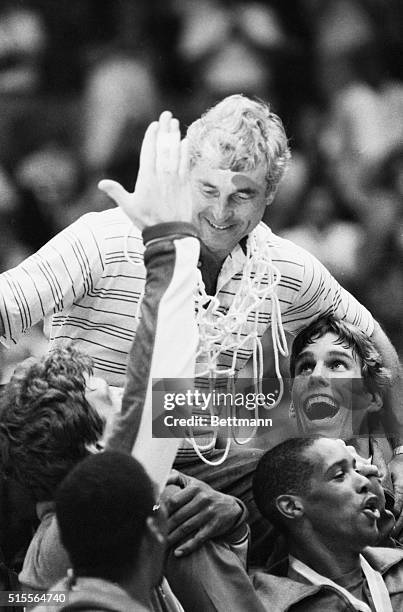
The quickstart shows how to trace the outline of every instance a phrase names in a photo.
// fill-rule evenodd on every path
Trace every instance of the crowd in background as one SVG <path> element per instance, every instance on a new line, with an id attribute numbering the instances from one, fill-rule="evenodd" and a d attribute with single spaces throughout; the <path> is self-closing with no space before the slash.
<path id="1" fill-rule="evenodd" d="M 403 79 L 402 58 L 403 4 L 398 0 L 297 0 L 293 2 L 234 0 L 102 0 L 19 0 L 3 0 L 0 7 L 0 219 L 1 227 L 0 262 L 1 272 L 15 265 L 82 214 L 114 206 L 96 187 L 99 178 L 117 178 L 128 189 L 134 188 L 140 146 L 145 127 L 167 107 L 181 119 L 183 129 L 211 105 L 230 93 L 239 92 L 269 100 L 284 122 L 293 152 L 293 161 L 273 205 L 268 209 L 267 222 L 275 232 L 300 244 L 317 256 L 343 285 L 354 293 L 382 324 L 402 356 L 403 352 L 403 204 Z M 14 352 L 2 354 L 3 381 L 7 378 L 14 362 L 43 349 L 42 331 L 34 329 L 33 335 Z"/>

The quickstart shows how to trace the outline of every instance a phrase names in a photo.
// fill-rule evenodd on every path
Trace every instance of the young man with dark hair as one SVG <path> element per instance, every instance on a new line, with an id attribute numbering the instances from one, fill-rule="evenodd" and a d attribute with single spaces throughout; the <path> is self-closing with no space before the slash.
<path id="1" fill-rule="evenodd" d="M 288 557 L 264 573 L 260 572 L 254 576 L 254 583 L 260 598 L 272 612 L 300 611 L 321 612 L 328 610 L 371 612 L 390 611 L 399 612 L 403 606 L 403 550 L 388 548 L 373 548 L 378 540 L 379 499 L 372 491 L 369 479 L 357 471 L 355 460 L 343 441 L 320 437 L 290 439 L 268 451 L 259 462 L 253 481 L 254 496 L 262 515 L 281 529 L 287 541 Z"/>
<path id="2" fill-rule="evenodd" d="M 133 609 L 144 611 L 152 609 L 151 593 L 161 580 L 166 542 L 167 520 L 164 508 L 157 506 L 153 486 L 143 467 L 131 456 L 116 452 L 106 451 L 87 458 L 74 468 L 61 484 L 56 496 L 56 512 L 62 542 L 69 555 L 72 565 L 71 575 L 55 585 L 52 590 L 64 593 L 66 602 L 55 606 L 39 606 L 38 610 L 52 610 L 65 611 L 73 609 L 124 612 Z"/>
<path id="3" fill-rule="evenodd" d="M 343 439 L 348 444 L 352 445 L 359 456 L 377 466 L 382 477 L 382 483 L 387 492 L 389 505 L 393 509 L 393 488 L 387 467 L 387 463 L 392 451 L 385 435 L 380 417 L 384 397 L 390 385 L 390 372 L 384 365 L 383 360 L 370 338 L 355 326 L 331 317 L 316 320 L 297 336 L 292 347 L 290 362 L 290 371 L 292 379 L 292 392 L 291 415 L 296 418 L 298 430 L 303 436 L 320 435 Z"/>

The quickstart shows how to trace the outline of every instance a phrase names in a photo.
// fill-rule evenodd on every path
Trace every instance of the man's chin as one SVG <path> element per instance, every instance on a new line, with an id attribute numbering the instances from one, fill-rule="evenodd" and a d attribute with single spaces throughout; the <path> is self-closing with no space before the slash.
<path id="1" fill-rule="evenodd" d="M 324 437 L 333 438 L 337 439 L 341 437 L 341 429 L 337 423 L 333 423 L 331 419 L 323 419 L 321 420 L 309 420 L 299 421 L 298 426 L 300 433 L 307 435 L 319 435 Z"/>
<path id="2" fill-rule="evenodd" d="M 298 428 L 301 433 L 305 435 L 320 435 L 326 437 L 339 439 L 349 439 L 353 437 L 351 418 L 351 412 L 343 413 L 340 409 L 337 414 L 332 417 L 328 417 L 320 419 L 309 419 L 306 415 L 302 415 L 297 416 L 298 422 Z"/>

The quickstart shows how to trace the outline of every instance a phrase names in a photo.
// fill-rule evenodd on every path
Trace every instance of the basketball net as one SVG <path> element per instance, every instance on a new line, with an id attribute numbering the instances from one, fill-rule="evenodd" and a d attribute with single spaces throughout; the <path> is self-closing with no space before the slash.
<path id="1" fill-rule="evenodd" d="M 259 238 L 252 232 L 247 239 L 246 259 L 238 289 L 226 313 L 220 311 L 220 302 L 216 296 L 210 296 L 206 293 L 204 284 L 199 270 L 198 294 L 196 298 L 196 318 L 200 335 L 199 346 L 196 356 L 196 363 L 203 364 L 203 370 L 196 376 L 208 378 L 212 389 L 217 378 L 227 377 L 227 390 L 235 391 L 236 365 L 239 351 L 243 348 L 251 350 L 254 389 L 255 395 L 262 393 L 262 384 L 264 368 L 262 343 L 258 333 L 258 322 L 261 307 L 268 298 L 271 302 L 271 330 L 274 358 L 275 371 L 279 386 L 278 396 L 274 404 L 263 406 L 267 411 L 276 407 L 282 399 L 284 386 L 279 364 L 279 355 L 288 356 L 288 347 L 282 323 L 280 304 L 277 294 L 277 288 L 281 279 L 281 273 L 271 260 L 270 248 L 266 241 Z M 218 433 L 218 427 L 215 428 L 212 442 L 206 446 L 198 445 L 190 428 L 190 440 L 196 453 L 201 460 L 210 465 L 219 465 L 225 461 L 230 450 L 231 438 L 228 436 L 224 453 L 218 461 L 209 461 L 201 452 L 214 446 Z M 235 427 L 231 426 L 232 439 L 239 445 L 247 444 L 255 435 L 259 425 L 255 425 L 251 434 L 247 439 L 239 440 L 235 434 Z M 232 352 L 232 364 L 225 368 L 219 363 L 221 354 Z M 248 409 L 253 411 L 258 424 L 259 406 L 255 400 L 254 406 Z"/>

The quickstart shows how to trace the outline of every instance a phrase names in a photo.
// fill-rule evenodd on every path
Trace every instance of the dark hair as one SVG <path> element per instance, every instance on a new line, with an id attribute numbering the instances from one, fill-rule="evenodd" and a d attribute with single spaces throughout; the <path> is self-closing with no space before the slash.
<path id="1" fill-rule="evenodd" d="M 146 518 L 153 512 L 154 494 L 151 481 L 141 464 L 129 455 L 114 451 L 106 451 L 85 459 L 70 472 L 61 484 L 56 495 L 56 513 L 61 535 L 61 539 L 71 559 L 75 575 L 99 577 L 115 581 L 126 575 L 132 570 L 137 560 L 139 546 L 144 535 Z"/>
<path id="2" fill-rule="evenodd" d="M 305 347 L 330 332 L 338 336 L 340 344 L 347 344 L 362 361 L 362 374 L 364 382 L 368 390 L 372 394 L 376 392 L 381 393 L 385 387 L 389 386 L 391 381 L 391 375 L 389 371 L 383 364 L 382 358 L 371 339 L 357 327 L 351 324 L 329 316 L 330 317 L 320 318 L 316 320 L 298 334 L 293 342 L 290 360 L 290 372 L 292 379 L 295 375 L 295 369 L 296 361 L 299 355 Z"/>
<path id="3" fill-rule="evenodd" d="M 85 445 L 94 444 L 102 435 L 105 421 L 88 402 L 85 396 L 86 384 L 84 373 L 92 373 L 92 360 L 87 356 L 69 345 L 57 348 L 39 360 L 31 358 L 19 365 L 10 381 L 6 386 L 0 401 L 0 455 L 1 467 L 6 473 L 31 491 L 37 501 L 52 500 L 57 486 L 72 467 L 89 453 Z"/>
<path id="4" fill-rule="evenodd" d="M 276 506 L 276 499 L 281 495 L 288 494 L 301 495 L 309 490 L 310 482 L 315 466 L 313 462 L 304 455 L 304 451 L 312 446 L 320 436 L 312 436 L 308 438 L 292 438 L 283 442 L 266 452 L 261 458 L 256 469 L 253 480 L 253 493 L 256 504 L 261 514 L 280 530 L 284 531 L 284 519 Z"/>

